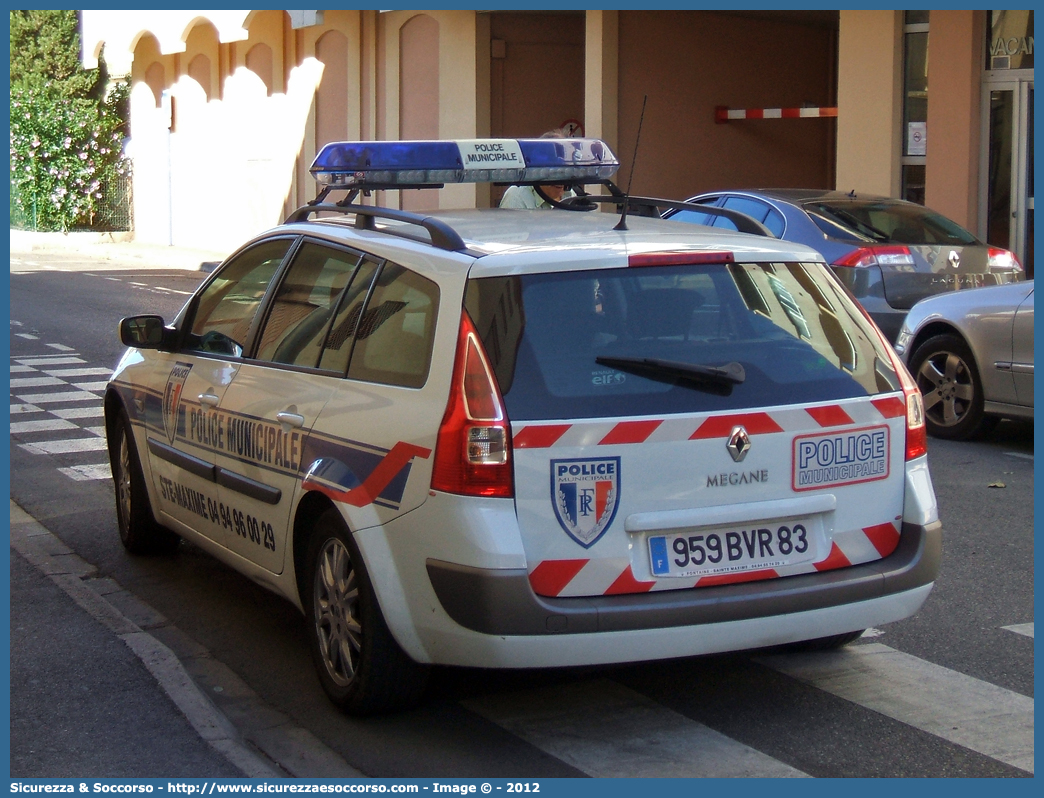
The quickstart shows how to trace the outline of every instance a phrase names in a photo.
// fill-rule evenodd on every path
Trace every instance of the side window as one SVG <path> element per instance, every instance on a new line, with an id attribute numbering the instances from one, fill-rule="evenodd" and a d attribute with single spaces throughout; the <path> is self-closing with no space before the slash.
<path id="1" fill-rule="evenodd" d="M 724 207 L 741 212 L 764 224 L 777 238 L 781 236 L 785 227 L 784 217 L 767 203 L 747 197 L 729 196 L 724 203 Z M 729 224 L 730 229 L 735 229 L 734 225 Z"/>
<path id="2" fill-rule="evenodd" d="M 713 226 L 717 217 L 711 214 L 701 213 L 691 210 L 680 210 L 669 217 L 671 221 L 676 221 L 709 226 Z M 718 205 L 720 197 L 713 197 L 698 203 L 710 206 L 714 206 Z"/>
<path id="3" fill-rule="evenodd" d="M 771 207 L 769 213 L 763 222 L 776 238 L 782 237 L 785 229 L 785 220 L 782 214 Z"/>
<path id="4" fill-rule="evenodd" d="M 715 217 L 709 214 L 699 212 L 690 210 L 681 210 L 669 217 L 671 221 L 676 221 L 709 226 L 713 224 Z"/>
<path id="5" fill-rule="evenodd" d="M 439 290 L 435 283 L 394 263 L 386 262 L 378 277 L 365 310 L 357 326 L 348 377 L 352 379 L 418 388 L 425 384 L 430 363 L 439 295 Z"/>
<path id="6" fill-rule="evenodd" d="M 351 354 L 355 331 L 372 282 L 380 263 L 369 256 L 364 256 L 347 290 L 341 299 L 336 316 L 328 334 L 320 363 L 320 369 L 334 371 L 342 375 L 346 372 Z"/>
<path id="7" fill-rule="evenodd" d="M 278 289 L 261 332 L 256 359 L 310 368 L 318 366 L 324 340 L 339 299 L 350 280 L 360 259 L 360 254 L 341 251 L 307 242 L 296 255 Z"/>
<path id="8" fill-rule="evenodd" d="M 183 347 L 188 350 L 241 357 L 246 339 L 265 292 L 293 241 L 290 237 L 264 242 L 243 253 L 225 265 L 200 295 L 189 332 Z"/>
<path id="9" fill-rule="evenodd" d="M 724 207 L 733 210 L 743 213 L 755 219 L 756 221 L 763 222 L 770 208 L 767 204 L 760 201 L 745 197 L 729 196 L 724 203 Z"/>

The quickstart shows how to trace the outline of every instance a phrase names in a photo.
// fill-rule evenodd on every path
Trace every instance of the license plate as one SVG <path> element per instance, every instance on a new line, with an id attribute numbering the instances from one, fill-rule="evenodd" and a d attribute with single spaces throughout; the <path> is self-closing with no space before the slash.
<path id="1" fill-rule="evenodd" d="M 818 554 L 819 519 L 792 519 L 782 523 L 763 523 L 744 527 L 722 528 L 709 531 L 691 531 L 648 537 L 652 575 L 659 577 L 694 577 L 725 574 L 782 567 L 815 562 Z"/>

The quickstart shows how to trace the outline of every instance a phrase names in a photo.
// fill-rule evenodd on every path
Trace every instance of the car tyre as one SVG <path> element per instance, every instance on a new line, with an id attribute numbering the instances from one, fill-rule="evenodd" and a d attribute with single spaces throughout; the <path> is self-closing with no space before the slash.
<path id="1" fill-rule="evenodd" d="M 171 553 L 177 548 L 180 538 L 174 533 L 157 523 L 153 514 L 140 461 L 126 411 L 121 409 L 110 440 L 110 461 L 114 484 L 118 529 L 121 541 L 127 551 L 134 554 L 152 554 Z"/>
<path id="2" fill-rule="evenodd" d="M 966 343 L 956 335 L 945 334 L 932 337 L 917 348 L 910 361 L 911 371 L 924 397 L 927 432 L 938 439 L 965 440 L 973 438 L 989 429 L 991 420 L 984 415 L 984 398 L 980 376 L 972 354 Z"/>
<path id="3" fill-rule="evenodd" d="M 412 706 L 420 700 L 427 683 L 428 668 L 415 662 L 402 650 L 388 629 L 358 548 L 337 510 L 330 508 L 318 519 L 309 542 L 304 571 L 304 603 L 306 610 L 311 651 L 322 687 L 334 704 L 352 715 L 364 715 Z"/>

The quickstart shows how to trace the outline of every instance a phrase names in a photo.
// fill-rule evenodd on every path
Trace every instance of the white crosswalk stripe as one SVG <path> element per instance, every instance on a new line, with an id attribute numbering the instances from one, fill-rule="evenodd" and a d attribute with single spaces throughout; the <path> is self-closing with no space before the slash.
<path id="1" fill-rule="evenodd" d="M 103 451 L 107 448 L 105 439 L 95 436 L 87 438 L 71 439 L 32 443 L 18 444 L 23 450 L 34 454 L 63 454 L 84 452 Z"/>
<path id="2" fill-rule="evenodd" d="M 16 422 L 10 422 L 10 434 L 22 434 L 32 432 L 44 432 L 73 429 L 78 429 L 77 425 L 67 420 L 56 418 Z"/>
<path id="3" fill-rule="evenodd" d="M 111 472 L 109 463 L 103 463 L 101 464 L 76 466 L 59 468 L 58 471 L 72 479 L 78 481 L 91 481 L 107 479 L 111 479 Z"/>
<path id="4" fill-rule="evenodd" d="M 839 651 L 760 657 L 758 661 L 789 676 L 859 705 L 997 760 L 1032 773 L 1034 768 L 1034 699 L 901 652 L 879 643 L 868 643 L 848 647 Z"/>
<path id="5" fill-rule="evenodd" d="M 13 394 L 11 408 L 10 435 L 23 438 L 18 444 L 22 450 L 33 454 L 52 455 L 95 461 L 60 466 L 57 470 L 68 478 L 79 481 L 111 479 L 108 462 L 96 460 L 106 450 L 105 427 L 97 423 L 103 418 L 102 396 L 111 368 L 89 365 L 73 348 L 63 344 L 46 343 L 52 354 L 12 355 L 10 386 Z M 85 377 L 91 381 L 71 382 Z M 36 389 L 28 394 L 27 389 Z"/>
<path id="6" fill-rule="evenodd" d="M 108 376 L 112 373 L 112 369 L 101 367 L 93 368 L 89 368 L 57 369 L 43 369 L 43 372 L 51 376 L 64 378 L 90 376 L 98 375 L 99 376 Z"/>
<path id="7" fill-rule="evenodd" d="M 1001 627 L 1004 629 L 1026 637 L 1034 638 L 1034 622 L 1029 622 L 1031 623 L 1018 624 Z"/>
<path id="8" fill-rule="evenodd" d="M 35 355 L 33 356 L 22 356 L 14 357 L 15 362 L 22 365 L 41 366 L 49 365 L 53 366 L 58 365 L 62 365 L 85 364 L 87 362 L 78 357 L 74 356 Z"/>
<path id="9" fill-rule="evenodd" d="M 102 380 L 102 381 L 79 383 L 73 383 L 73 386 L 81 390 L 93 392 L 103 392 L 107 384 L 107 380 Z"/>
<path id="10" fill-rule="evenodd" d="M 104 414 L 103 408 L 100 403 L 96 406 L 67 408 L 56 408 L 49 411 L 51 414 L 63 419 L 101 418 Z"/>
<path id="11" fill-rule="evenodd" d="M 20 389 L 24 388 L 54 386 L 68 384 L 63 380 L 55 377 L 47 376 L 39 376 L 35 377 L 10 379 L 10 388 L 14 389 L 16 388 Z"/>
<path id="12" fill-rule="evenodd" d="M 597 680 L 463 701 L 464 706 L 494 722 L 538 748 L 594 777 L 805 777 L 807 774 L 669 709 L 613 681 Z"/>
<path id="13" fill-rule="evenodd" d="M 62 392 L 22 395 L 17 395 L 17 398 L 23 402 L 33 404 L 51 404 L 72 401 L 100 401 L 100 397 L 93 393 L 86 391 L 67 391 Z"/>

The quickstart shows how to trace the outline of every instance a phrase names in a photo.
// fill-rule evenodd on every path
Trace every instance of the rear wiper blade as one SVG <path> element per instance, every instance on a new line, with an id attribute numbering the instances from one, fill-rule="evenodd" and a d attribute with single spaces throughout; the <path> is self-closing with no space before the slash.
<path id="1" fill-rule="evenodd" d="M 596 363 L 661 381 L 690 383 L 695 387 L 713 386 L 730 390 L 732 386 L 743 383 L 745 379 L 745 371 L 743 365 L 734 361 L 720 367 L 650 358 L 597 356 Z"/>

